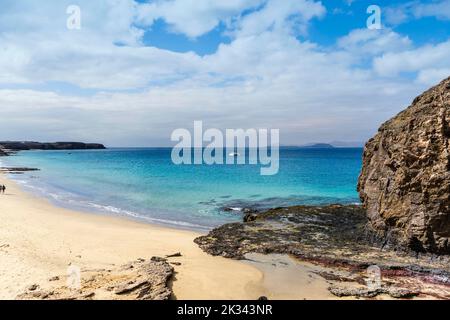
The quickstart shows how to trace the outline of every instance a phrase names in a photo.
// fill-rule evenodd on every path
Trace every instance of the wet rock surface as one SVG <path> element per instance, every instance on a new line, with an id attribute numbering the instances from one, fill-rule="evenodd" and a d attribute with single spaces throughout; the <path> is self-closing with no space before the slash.
<path id="1" fill-rule="evenodd" d="M 167 300 L 172 296 L 172 291 L 169 286 L 169 282 L 174 272 L 173 267 L 163 258 L 158 258 L 154 257 L 149 260 L 140 259 L 118 267 L 114 267 L 107 269 L 85 270 L 80 270 L 80 276 L 78 281 L 76 275 L 61 275 L 55 276 L 49 279 L 49 283 L 40 285 L 36 284 L 31 286 L 23 293 L 16 298 L 21 299 L 38 299 L 77 300 L 94 299 L 123 300 Z"/>
<path id="2" fill-rule="evenodd" d="M 0 172 L 3 172 L 13 174 L 20 174 L 31 171 L 37 171 L 41 170 L 37 168 L 19 167 L 0 167 Z"/>
<path id="3" fill-rule="evenodd" d="M 206 236 L 200 237 L 194 240 L 202 249 L 213 255 L 219 255 L 230 258 L 243 259 L 245 254 L 249 252 L 268 253 L 290 253 L 298 247 L 314 248 L 322 255 L 331 250 L 351 245 L 358 251 L 366 248 L 358 244 L 359 240 L 364 237 L 363 229 L 367 220 L 363 209 L 359 206 L 330 205 L 332 206 L 301 206 L 271 209 L 264 212 L 247 214 L 244 218 L 245 223 L 232 223 L 224 225 L 213 230 Z"/>
<path id="4" fill-rule="evenodd" d="M 327 206 L 299 206 L 273 209 L 257 214 L 252 213 L 250 219 L 246 216 L 246 222 L 226 224 L 213 230 L 208 234 L 194 239 L 200 248 L 212 255 L 244 260 L 247 253 L 280 254 L 287 254 L 300 260 L 310 262 L 324 268 L 318 274 L 330 281 L 330 292 L 339 296 L 370 296 L 385 295 L 402 297 L 422 295 L 427 295 L 438 298 L 450 298 L 450 257 L 402 251 L 396 251 L 389 247 L 384 247 L 373 242 L 372 233 L 365 228 L 368 222 L 364 208 L 356 205 L 331 205 Z M 351 291 L 354 284 L 366 285 L 367 271 L 370 266 L 378 268 L 383 281 L 383 287 L 368 291 L 366 286 L 359 291 Z M 341 293 L 334 289 L 337 284 L 352 285 L 348 287 L 340 287 Z"/>
<path id="5" fill-rule="evenodd" d="M 390 246 L 408 248 L 415 251 L 450 254 L 450 78 L 448 78 L 416 98 L 410 107 L 382 125 L 376 135 L 365 146 L 362 171 L 359 179 L 358 188 L 361 200 L 367 210 L 369 225 L 377 234 L 380 242 Z"/>

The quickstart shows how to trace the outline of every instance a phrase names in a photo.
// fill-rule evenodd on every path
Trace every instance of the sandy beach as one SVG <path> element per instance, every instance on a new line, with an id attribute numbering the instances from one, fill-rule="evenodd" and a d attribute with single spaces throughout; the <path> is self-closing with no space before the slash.
<path id="1" fill-rule="evenodd" d="M 176 262 L 175 275 L 171 283 L 174 299 L 256 299 L 263 295 L 273 299 L 309 299 L 333 298 L 327 290 L 327 283 L 319 277 L 308 276 L 312 267 L 294 262 L 278 264 L 270 257 L 259 256 L 249 263 L 211 256 L 201 251 L 192 240 L 201 234 L 194 232 L 174 229 L 132 221 L 127 219 L 73 211 L 57 207 L 45 199 L 39 198 L 22 190 L 4 174 L 0 174 L 0 183 L 7 186 L 6 194 L 0 195 L 0 299 L 14 299 L 32 285 L 51 289 L 52 283 L 48 281 L 53 277 L 65 277 L 69 265 L 77 265 L 82 271 L 116 266 L 141 258 L 148 259 L 153 256 L 163 257 L 178 252 L 182 253 L 181 257 L 172 258 L 171 262 Z"/>

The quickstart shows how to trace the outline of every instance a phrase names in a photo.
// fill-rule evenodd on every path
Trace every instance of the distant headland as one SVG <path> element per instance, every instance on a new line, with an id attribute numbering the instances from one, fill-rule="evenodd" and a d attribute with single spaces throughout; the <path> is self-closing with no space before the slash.
<path id="1" fill-rule="evenodd" d="M 335 148 L 332 144 L 324 143 L 316 143 L 314 144 L 310 144 L 301 146 L 301 148 Z"/>
<path id="2" fill-rule="evenodd" d="M 0 155 L 8 155 L 10 151 L 35 150 L 67 150 L 106 149 L 106 148 L 103 144 L 95 143 L 71 142 L 44 142 L 46 143 L 31 141 L 0 141 Z"/>
<path id="3" fill-rule="evenodd" d="M 365 144 L 364 142 L 352 141 L 333 141 L 331 142 L 307 143 L 303 144 L 293 145 L 282 145 L 283 148 L 315 148 L 321 149 L 342 148 L 363 148 Z"/>

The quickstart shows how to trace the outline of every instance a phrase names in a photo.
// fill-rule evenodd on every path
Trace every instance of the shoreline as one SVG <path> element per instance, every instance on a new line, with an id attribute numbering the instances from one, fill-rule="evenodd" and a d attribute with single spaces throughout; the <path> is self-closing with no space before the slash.
<path id="1" fill-rule="evenodd" d="M 14 299 L 29 287 L 38 284 L 42 289 L 54 285 L 48 280 L 53 277 L 66 275 L 68 265 L 78 265 L 82 271 L 121 265 L 140 258 L 148 259 L 153 256 L 164 256 L 180 252 L 182 256 L 170 260 L 181 265 L 174 266 L 175 273 L 171 283 L 174 299 L 256 299 L 263 295 L 271 299 L 336 299 L 326 290 L 326 282 L 321 279 L 292 283 L 288 280 L 294 271 L 303 270 L 307 278 L 307 264 L 292 261 L 292 265 L 287 270 L 273 266 L 272 257 L 259 257 L 259 263 L 238 261 L 209 255 L 202 250 L 192 241 L 202 233 L 135 221 L 124 217 L 115 217 L 82 212 L 57 207 L 44 198 L 25 192 L 12 180 L 1 172 L 0 183 L 7 185 L 6 193 L 0 197 L 0 299 Z"/>
<path id="2" fill-rule="evenodd" d="M 34 168 L 15 166 L 11 164 L 5 164 L 0 157 L 0 178 L 3 173 L 3 178 L 15 184 L 21 191 L 34 197 L 48 202 L 55 207 L 71 211 L 90 215 L 94 214 L 102 216 L 123 219 L 139 223 L 151 225 L 164 228 L 179 230 L 189 231 L 200 234 L 206 233 L 221 225 L 214 226 L 198 225 L 190 222 L 166 220 L 163 219 L 147 217 L 138 213 L 108 205 L 103 205 L 92 203 L 92 207 L 88 207 L 78 203 L 70 205 L 67 201 L 61 200 L 57 196 L 46 190 L 29 185 L 30 177 L 26 180 L 17 179 L 12 176 L 7 176 L 8 174 L 21 175 L 30 171 L 39 171 L 39 168 Z M 35 152 L 48 150 L 25 150 Z M 60 152 L 65 150 L 56 150 Z M 74 150 L 77 151 L 85 151 L 83 150 Z M 113 208 L 113 210 L 108 209 Z"/>
<path id="3" fill-rule="evenodd" d="M 43 189 L 35 190 L 27 184 L 22 184 L 21 180 L 10 177 L 7 177 L 8 181 L 12 181 L 21 191 L 34 197 L 48 202 L 53 206 L 66 210 L 83 214 L 103 216 L 109 218 L 123 219 L 141 224 L 154 226 L 164 228 L 186 231 L 201 234 L 211 231 L 214 227 L 205 226 L 192 224 L 188 222 L 165 220 L 156 218 L 146 217 L 137 213 L 112 206 L 95 204 L 95 206 L 89 207 L 74 203 L 69 204 L 66 200 L 61 200 L 45 191 Z M 109 208 L 113 208 L 113 210 L 107 209 Z"/>
<path id="4" fill-rule="evenodd" d="M 354 187 L 357 175 L 357 169 L 348 170 L 337 178 L 343 179 L 344 187 L 339 183 L 334 183 L 323 190 L 320 182 L 308 183 L 303 187 L 297 188 L 298 183 L 286 176 L 281 176 L 265 186 L 254 190 L 253 186 L 258 186 L 261 182 L 258 177 L 246 169 L 241 173 L 249 177 L 247 182 L 233 181 L 237 178 L 225 178 L 226 168 L 209 169 L 209 166 L 197 170 L 208 170 L 208 174 L 201 179 L 196 178 L 196 169 L 171 166 L 169 147 L 163 154 L 152 152 L 153 148 L 142 148 L 142 152 L 128 152 L 126 147 L 108 150 L 93 152 L 82 150 L 78 152 L 52 151 L 21 151 L 15 156 L 2 158 L 5 167 L 18 167 L 25 166 L 29 169 L 38 168 L 36 172 L 28 172 L 24 170 L 24 174 L 8 174 L 9 178 L 14 180 L 26 191 L 48 199 L 57 206 L 76 211 L 128 217 L 147 223 L 201 232 L 207 232 L 224 224 L 240 221 L 245 213 L 252 211 L 262 211 L 281 206 L 294 206 L 300 204 L 317 205 L 337 203 L 349 204 L 360 203 Z M 357 168 L 350 165 L 355 161 L 359 161 L 361 151 L 346 152 L 345 168 Z M 81 163 L 86 163 L 86 171 L 71 178 L 70 172 L 77 172 Z M 93 160 L 100 158 L 110 163 L 97 168 Z M 297 171 L 302 165 L 302 157 L 298 157 L 292 170 Z M 153 164 L 141 160 L 158 159 L 162 156 L 166 161 Z M 138 161 L 139 165 L 136 170 L 129 167 L 131 161 Z M 308 173 L 299 173 L 314 175 L 307 162 Z M 288 186 L 280 181 L 291 181 Z M 126 179 L 132 179 L 132 183 L 128 184 Z"/>

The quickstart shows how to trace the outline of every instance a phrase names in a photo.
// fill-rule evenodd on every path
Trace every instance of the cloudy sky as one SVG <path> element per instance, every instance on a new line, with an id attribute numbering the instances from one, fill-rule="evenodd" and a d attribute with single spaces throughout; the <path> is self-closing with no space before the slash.
<path id="1" fill-rule="evenodd" d="M 311 142 L 349 141 L 364 141 L 373 135 L 380 124 L 410 104 L 413 98 L 430 86 L 450 75 L 450 0 L 422 1 L 340 0 L 328 1 L 300 0 L 166 0 L 141 1 L 125 0 L 45 0 L 0 0 L 0 140 L 74 140 L 102 142 L 110 146 L 156 146 L 171 145 L 170 134 L 175 128 L 191 128 L 194 120 L 203 120 L 205 127 L 228 128 L 280 128 L 281 144 L 295 145 Z M 370 4 L 380 5 L 382 30 L 371 30 L 366 27 L 367 9 Z M 76 4 L 81 10 L 81 26 L 80 30 L 67 28 L 67 8 Z"/>

